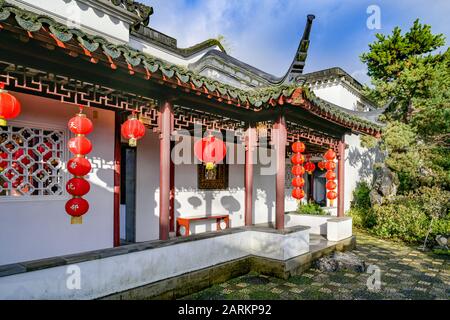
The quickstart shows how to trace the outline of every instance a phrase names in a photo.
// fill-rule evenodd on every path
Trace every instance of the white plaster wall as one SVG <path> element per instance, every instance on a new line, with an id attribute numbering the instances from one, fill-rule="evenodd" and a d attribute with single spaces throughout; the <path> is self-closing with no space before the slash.
<path id="1" fill-rule="evenodd" d="M 229 188 L 225 190 L 198 190 L 197 169 L 196 164 L 181 164 L 175 166 L 175 218 L 182 216 L 197 216 L 230 214 L 230 227 L 237 227 L 245 225 L 245 215 L 244 164 L 230 164 L 229 169 Z M 137 156 L 137 200 L 136 223 L 136 237 L 137 242 L 159 239 L 159 140 L 157 135 L 149 130 L 144 138 L 139 141 Z M 254 224 L 271 222 L 275 222 L 275 175 L 261 175 L 261 164 L 256 164 L 254 171 L 254 193 L 253 220 Z M 190 225 L 192 234 L 216 230 L 216 220 L 194 222 Z M 294 210 L 297 205 L 295 200 L 290 195 L 290 191 L 286 190 L 286 210 Z M 243 145 L 228 144 L 228 149 L 234 148 L 236 154 L 243 154 Z"/>
<path id="2" fill-rule="evenodd" d="M 157 239 L 159 238 L 159 142 L 158 135 L 147 129 L 146 135 L 138 142 L 137 157 L 137 169 L 136 192 L 136 241 L 139 242 Z"/>
<path id="3" fill-rule="evenodd" d="M 94 171 L 87 177 L 91 184 L 91 191 L 85 198 L 90 202 L 90 211 L 84 216 L 82 225 L 70 225 L 70 218 L 65 211 L 65 203 L 70 196 L 63 196 L 53 200 L 38 200 L 31 198 L 4 199 L 0 198 L 0 265 L 30 260 L 112 247 L 113 241 L 113 164 L 114 112 L 98 110 L 98 118 L 94 120 L 92 110 L 86 110 L 88 117 L 94 121 L 94 132 L 88 136 L 93 145 L 93 151 L 88 157 L 91 161 Z M 50 128 L 55 127 L 66 130 L 68 121 L 79 110 L 76 106 L 62 104 L 53 100 L 22 94 L 15 94 L 22 104 L 22 112 L 16 122 L 23 121 L 45 126 Z"/>
<path id="4" fill-rule="evenodd" d="M 320 98 L 344 108 L 351 110 L 356 110 L 357 104 L 359 102 L 361 102 L 361 98 L 354 91 L 350 89 L 348 85 L 344 85 L 341 81 L 335 81 L 317 85 L 313 85 L 312 88 L 313 92 Z"/>
<path id="5" fill-rule="evenodd" d="M 123 42 L 127 43 L 129 40 L 129 23 L 121 20 L 98 9 L 94 9 L 91 5 L 84 4 L 82 1 L 68 0 L 8 0 L 12 3 L 32 11 L 51 16 L 60 22 L 75 27 L 79 27 L 93 34 L 99 34 L 116 42 Z"/>
<path id="6" fill-rule="evenodd" d="M 174 64 L 187 67 L 188 65 L 197 61 L 203 57 L 208 51 L 213 50 L 221 50 L 218 46 L 214 46 L 203 50 L 187 58 L 181 56 L 173 53 L 169 51 L 155 45 L 133 36 L 131 36 L 129 41 L 129 45 L 135 49 L 149 54 Z"/>
<path id="7" fill-rule="evenodd" d="M 281 260 L 286 260 L 305 253 L 309 250 L 309 230 L 302 230 L 286 235 L 251 231 L 247 231 L 153 249 L 85 262 L 77 263 L 80 272 L 81 290 L 69 290 L 66 285 L 68 277 L 74 272 L 67 274 L 68 266 L 63 266 L 9 276 L 0 278 L 0 299 L 93 299 L 134 288 L 161 280 L 229 261 L 245 257 L 251 254 Z"/>
<path id="8" fill-rule="evenodd" d="M 349 210 L 351 202 L 353 198 L 353 192 L 358 182 L 366 181 L 369 185 L 372 183 L 373 165 L 377 162 L 381 161 L 382 156 L 378 150 L 369 149 L 365 148 L 360 145 L 360 136 L 352 134 L 353 135 L 346 135 L 345 141 L 348 146 L 345 153 L 345 196 L 344 200 L 345 206 L 345 211 Z"/>

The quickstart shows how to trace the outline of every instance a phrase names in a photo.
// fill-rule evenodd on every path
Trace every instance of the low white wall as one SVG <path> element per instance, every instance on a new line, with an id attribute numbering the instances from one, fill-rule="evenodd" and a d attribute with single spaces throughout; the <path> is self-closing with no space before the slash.
<path id="1" fill-rule="evenodd" d="M 330 219 L 327 222 L 327 239 L 330 241 L 339 241 L 348 238 L 352 236 L 352 218 L 348 217 L 344 218 L 340 218 Z"/>
<path id="2" fill-rule="evenodd" d="M 285 214 L 285 227 L 302 226 L 307 226 L 311 228 L 310 231 L 311 234 L 315 234 L 326 235 L 327 233 L 327 222 L 330 218 L 330 216 L 311 215 L 289 214 Z"/>
<path id="3" fill-rule="evenodd" d="M 302 230 L 286 235 L 252 231 L 246 231 L 200 240 L 188 242 L 96 260 L 76 264 L 80 271 L 81 289 L 69 290 L 66 284 L 71 278 L 70 266 L 63 266 L 4 277 L 0 277 L 0 299 L 93 299 L 152 283 L 157 281 L 244 257 L 251 254 L 275 259 L 284 260 L 300 255 L 308 251 L 309 247 L 309 235 L 308 230 Z"/>
<path id="4" fill-rule="evenodd" d="M 352 236 L 352 218 L 346 217 L 338 218 L 326 215 L 311 215 L 289 214 L 285 214 L 285 227 L 304 226 L 310 227 L 310 234 L 316 234 L 326 236 L 327 240 L 332 241 L 339 241 L 348 238 Z"/>
<path id="5" fill-rule="evenodd" d="M 86 113 L 93 122 L 95 130 L 87 137 L 92 141 L 93 150 L 88 156 L 92 164 L 93 170 L 87 178 L 91 185 L 90 193 L 84 197 L 90 204 L 90 211 L 84 216 L 82 225 L 70 225 L 70 218 L 65 211 L 65 203 L 70 197 L 66 194 L 49 200 L 44 196 L 21 197 L 6 199 L 0 196 L 0 265 L 12 263 L 112 247 L 113 243 L 113 172 L 112 168 L 114 157 L 114 112 L 96 109 L 98 117 L 93 120 L 93 109 L 87 109 Z M 79 111 L 76 106 L 59 103 L 54 100 L 22 94 L 14 93 L 22 105 L 22 114 L 14 121 L 9 124 L 24 124 L 47 128 L 57 128 L 67 131 L 67 122 Z M 67 151 L 67 161 L 71 156 Z M 65 185 L 60 186 L 65 190 Z M 66 178 L 70 177 L 68 173 Z"/>

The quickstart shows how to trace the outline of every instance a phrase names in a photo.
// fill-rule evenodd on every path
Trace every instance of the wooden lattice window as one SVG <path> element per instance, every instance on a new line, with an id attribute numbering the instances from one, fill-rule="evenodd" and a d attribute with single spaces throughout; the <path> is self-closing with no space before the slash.
<path id="1" fill-rule="evenodd" d="M 0 128 L 0 199 L 29 196 L 60 196 L 64 194 L 64 182 L 63 163 L 65 156 L 65 151 L 66 136 L 63 130 L 44 128 L 36 128 L 35 126 L 11 124 Z"/>

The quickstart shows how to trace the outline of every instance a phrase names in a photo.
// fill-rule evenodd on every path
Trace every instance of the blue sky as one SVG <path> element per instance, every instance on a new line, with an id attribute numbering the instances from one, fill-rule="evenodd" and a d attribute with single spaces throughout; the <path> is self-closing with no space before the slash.
<path id="1" fill-rule="evenodd" d="M 142 1 L 154 7 L 155 12 L 150 23 L 153 28 L 177 38 L 179 47 L 187 47 L 207 39 L 223 35 L 230 46 L 229 54 L 260 69 L 278 76 L 283 75 L 289 67 L 298 45 L 305 23 L 307 14 L 311 13 L 316 15 L 312 31 L 310 49 L 305 72 L 310 72 L 336 66 L 341 67 L 362 82 L 368 82 L 365 66 L 359 61 L 359 55 L 368 50 L 368 44 L 374 40 L 377 32 L 388 34 L 396 25 L 406 31 L 416 18 L 431 25 L 433 33 L 443 33 L 450 44 L 450 27 L 448 21 L 450 13 L 450 0 L 399 0 L 395 1 L 337 0 L 146 0 Z M 369 16 L 366 11 L 369 5 L 378 5 L 381 11 L 381 30 L 369 30 L 365 24 Z"/>

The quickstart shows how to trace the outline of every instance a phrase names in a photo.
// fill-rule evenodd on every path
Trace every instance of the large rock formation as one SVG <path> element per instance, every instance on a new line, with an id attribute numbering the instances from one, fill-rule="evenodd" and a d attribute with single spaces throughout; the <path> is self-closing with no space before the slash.
<path id="1" fill-rule="evenodd" d="M 349 252 L 336 252 L 332 254 L 332 255 L 318 259 L 315 263 L 315 268 L 316 268 L 322 271 L 330 272 L 334 272 L 343 270 L 347 270 L 357 272 L 365 272 L 366 268 L 365 262 L 361 260 L 358 256 L 353 253 Z"/>
<path id="2" fill-rule="evenodd" d="M 373 186 L 370 194 L 369 194 L 372 206 L 376 204 L 380 205 L 386 201 L 393 198 L 397 193 L 398 179 L 394 172 L 385 166 L 375 169 L 374 172 Z"/>

